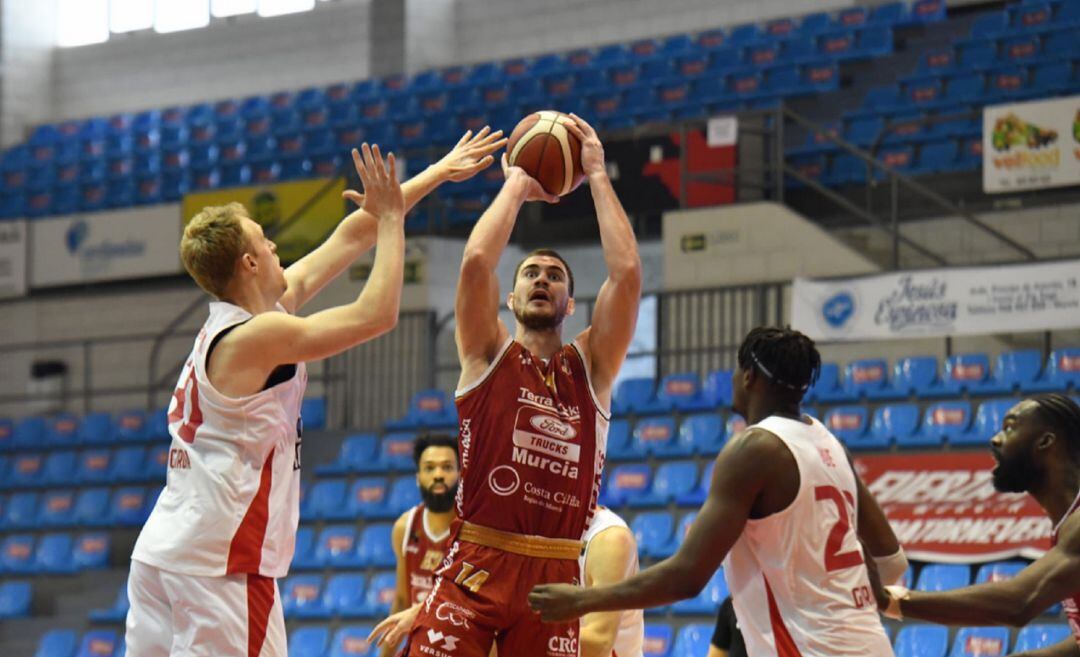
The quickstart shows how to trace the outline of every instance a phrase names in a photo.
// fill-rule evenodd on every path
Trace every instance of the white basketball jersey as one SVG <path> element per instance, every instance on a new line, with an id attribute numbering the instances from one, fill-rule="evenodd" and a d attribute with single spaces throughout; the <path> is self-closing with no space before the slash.
<path id="1" fill-rule="evenodd" d="M 642 610 L 626 610 L 622 614 L 613 649 L 613 657 L 642 657 L 644 627 Z M 629 529 L 624 519 L 605 507 L 597 506 L 595 514 L 584 536 L 585 547 L 579 559 L 582 584 L 585 585 L 585 566 L 592 539 L 605 530 L 616 526 Z M 633 562 L 629 567 L 626 576 L 628 577 L 638 572 L 638 560 L 635 553 Z"/>
<path id="2" fill-rule="evenodd" d="M 796 497 L 788 508 L 765 518 L 749 521 L 724 561 L 724 571 L 749 657 L 827 657 L 848 656 L 873 657 L 894 655 L 880 620 L 856 534 L 857 502 L 856 479 L 840 443 L 820 422 L 811 418 L 811 424 L 774 416 L 754 425 L 777 436 L 789 448 L 798 465 L 800 484 Z"/>
<path id="3" fill-rule="evenodd" d="M 167 483 L 134 547 L 132 558 L 170 572 L 200 576 L 219 576 L 243 572 L 276 578 L 285 576 L 292 559 L 299 517 L 300 409 L 307 380 L 306 365 L 298 362 L 294 376 L 268 389 L 243 398 L 229 398 L 215 389 L 206 375 L 207 352 L 220 332 L 249 320 L 253 316 L 239 306 L 215 301 L 182 372 L 169 409 L 170 450 Z"/>

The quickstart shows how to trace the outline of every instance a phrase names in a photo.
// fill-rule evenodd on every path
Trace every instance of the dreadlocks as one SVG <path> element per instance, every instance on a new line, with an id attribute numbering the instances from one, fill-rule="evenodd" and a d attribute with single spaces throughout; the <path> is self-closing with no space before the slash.
<path id="1" fill-rule="evenodd" d="M 750 331 L 740 346 L 737 357 L 739 365 L 743 370 L 755 368 L 769 380 L 775 387 L 787 390 L 800 397 L 817 379 L 821 365 L 820 355 L 811 339 L 800 332 L 789 328 L 767 327 L 759 327 Z"/>
<path id="2" fill-rule="evenodd" d="M 1035 412 L 1038 419 L 1043 423 L 1055 429 L 1059 436 L 1065 440 L 1074 461 L 1080 464 L 1080 405 L 1068 396 L 1057 393 L 1052 393 L 1035 396 L 1031 398 L 1037 405 Z"/>

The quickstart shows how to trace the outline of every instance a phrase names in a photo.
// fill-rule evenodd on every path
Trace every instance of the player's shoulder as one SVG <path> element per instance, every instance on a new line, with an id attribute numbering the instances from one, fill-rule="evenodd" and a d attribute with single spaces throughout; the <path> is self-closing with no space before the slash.
<path id="1" fill-rule="evenodd" d="M 1058 533 L 1058 546 L 1072 554 L 1080 555 L 1080 508 L 1074 511 L 1062 521 Z"/>
<path id="2" fill-rule="evenodd" d="M 622 524 L 613 524 L 600 530 L 589 542 L 588 552 L 593 562 L 599 558 L 603 560 L 610 559 L 616 559 L 621 562 L 625 556 L 637 553 L 637 544 L 632 531 L 626 526 Z"/>
<path id="3" fill-rule="evenodd" d="M 394 534 L 401 535 L 407 530 L 410 519 L 415 511 L 417 507 L 413 506 L 401 513 L 395 521 L 392 527 L 392 531 Z"/>

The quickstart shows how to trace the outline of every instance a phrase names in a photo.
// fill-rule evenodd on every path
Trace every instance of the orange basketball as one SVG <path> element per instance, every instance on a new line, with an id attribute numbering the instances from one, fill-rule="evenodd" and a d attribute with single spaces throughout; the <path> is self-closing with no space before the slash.
<path id="1" fill-rule="evenodd" d="M 539 182 L 547 193 L 563 196 L 571 192 L 580 185 L 584 177 L 580 161 L 581 143 L 564 125 L 574 122 L 566 115 L 556 111 L 546 110 L 527 115 L 513 130 L 507 145 L 507 157 L 509 165 L 519 167 Z"/>

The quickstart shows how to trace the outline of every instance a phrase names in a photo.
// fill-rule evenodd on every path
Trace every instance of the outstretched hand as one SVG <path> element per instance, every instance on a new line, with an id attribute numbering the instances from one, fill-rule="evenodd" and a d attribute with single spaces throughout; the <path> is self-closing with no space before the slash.
<path id="1" fill-rule="evenodd" d="M 485 126 L 474 135 L 471 130 L 466 132 L 459 141 L 435 166 L 439 167 L 448 180 L 455 182 L 461 182 L 467 180 L 494 163 L 493 153 L 507 144 L 507 139 L 503 137 L 503 133 L 500 129 L 492 132 L 489 126 Z"/>
<path id="2" fill-rule="evenodd" d="M 583 591 L 581 587 L 568 584 L 548 584 L 535 586 L 528 595 L 528 602 L 533 611 L 539 613 L 543 622 L 557 622 L 569 620 L 580 617 L 583 613 L 578 606 Z"/>
<path id="3" fill-rule="evenodd" d="M 351 201 L 380 220 L 402 218 L 404 213 L 404 197 L 397 176 L 395 155 L 391 152 L 384 163 L 378 145 L 370 146 L 365 142 L 359 151 L 353 148 L 352 155 L 355 167 L 363 186 L 363 194 L 350 189 L 343 192 L 343 197 Z"/>
<path id="4" fill-rule="evenodd" d="M 367 637 L 367 641 L 378 647 L 398 645 L 408 633 L 420 611 L 421 605 L 417 604 L 411 607 L 390 616 L 379 623 Z"/>
<path id="5" fill-rule="evenodd" d="M 540 183 L 523 169 L 516 166 L 509 166 L 507 156 L 504 152 L 501 159 L 501 163 L 506 180 L 517 179 L 524 180 L 527 187 L 526 201 L 535 201 L 539 200 L 554 204 L 559 202 L 559 196 L 547 192 Z"/>
<path id="6" fill-rule="evenodd" d="M 580 160 L 584 174 L 588 177 L 594 174 L 606 173 L 604 151 L 603 146 L 598 137 L 596 130 L 587 122 L 572 112 L 569 117 L 573 120 L 573 124 L 564 124 L 569 131 L 577 137 L 581 143 Z"/>

